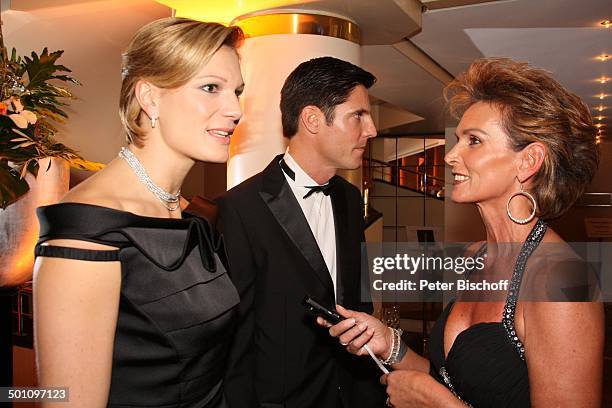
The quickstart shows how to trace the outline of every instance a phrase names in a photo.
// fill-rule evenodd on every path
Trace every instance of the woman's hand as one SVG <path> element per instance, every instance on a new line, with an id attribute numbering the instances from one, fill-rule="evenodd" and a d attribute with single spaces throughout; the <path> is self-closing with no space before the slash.
<path id="1" fill-rule="evenodd" d="M 317 323 L 322 326 L 329 328 L 329 332 L 332 337 L 337 337 L 341 345 L 346 346 L 347 351 L 356 355 L 366 355 L 367 351 L 363 347 L 366 343 L 379 358 L 385 359 L 389 356 L 392 341 L 391 332 L 387 326 L 379 320 L 372 316 L 367 314 L 346 309 L 339 305 L 336 305 L 337 312 L 346 319 L 339 323 L 333 326 L 327 321 L 321 317 L 317 317 Z"/>
<path id="2" fill-rule="evenodd" d="M 397 370 L 385 375 L 381 377 L 381 383 L 387 387 L 386 391 L 389 397 L 387 400 L 387 406 L 398 408 L 427 407 L 433 408 L 435 407 L 442 408 L 461 407 L 465 408 L 465 405 L 454 396 L 446 387 L 439 383 L 427 373 L 413 370 Z"/>

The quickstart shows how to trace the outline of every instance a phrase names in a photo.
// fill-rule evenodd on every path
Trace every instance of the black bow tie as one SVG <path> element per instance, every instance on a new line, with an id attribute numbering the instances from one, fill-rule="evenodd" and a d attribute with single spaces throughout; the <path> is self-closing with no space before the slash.
<path id="1" fill-rule="evenodd" d="M 308 186 L 304 186 L 310 190 L 303 196 L 303 200 L 307 198 L 311 195 L 317 192 L 321 192 L 325 194 L 325 195 L 329 195 L 330 194 L 330 190 L 332 186 L 332 183 L 328 182 L 328 183 L 324 185 Z"/>
<path id="2" fill-rule="evenodd" d="M 323 185 L 307 186 L 304 187 L 310 190 L 302 197 L 305 199 L 317 192 L 321 192 L 326 195 L 330 195 L 330 189 L 333 187 L 333 178 L 326 184 Z M 281 168 L 291 179 L 295 181 L 295 173 L 287 164 L 284 159 L 281 159 L 279 163 Z"/>

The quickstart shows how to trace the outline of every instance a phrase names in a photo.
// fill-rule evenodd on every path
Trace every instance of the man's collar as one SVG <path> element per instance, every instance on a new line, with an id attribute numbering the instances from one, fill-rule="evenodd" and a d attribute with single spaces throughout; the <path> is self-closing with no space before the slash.
<path id="1" fill-rule="evenodd" d="M 315 186 L 319 184 L 309 176 L 295 160 L 290 154 L 288 148 L 283 158 L 287 167 L 294 173 L 295 178 L 293 178 L 296 186 L 302 187 L 311 186 Z"/>

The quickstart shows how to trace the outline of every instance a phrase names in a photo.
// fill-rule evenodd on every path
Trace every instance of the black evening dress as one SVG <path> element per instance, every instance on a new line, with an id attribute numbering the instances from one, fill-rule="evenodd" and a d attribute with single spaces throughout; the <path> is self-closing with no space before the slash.
<path id="1" fill-rule="evenodd" d="M 239 297 L 218 256 L 224 256 L 221 243 L 208 223 L 200 218 L 186 216 L 182 219 L 146 217 L 106 207 L 77 203 L 63 203 L 39 208 L 40 236 L 35 252 L 37 256 L 66 258 L 98 262 L 119 261 L 121 265 L 121 282 L 120 299 L 114 344 L 111 382 L 108 401 L 108 407 L 220 408 L 227 407 L 221 390 L 228 349 L 235 327 L 235 308 L 239 302 Z M 50 239 L 76 239 L 112 246 L 117 250 L 87 250 L 46 245 L 41 245 Z"/>
<path id="2" fill-rule="evenodd" d="M 540 220 L 536 224 L 521 249 L 512 275 L 501 321 L 478 323 L 466 329 L 457 336 L 446 358 L 444 352 L 444 329 L 454 302 L 449 303 L 432 329 L 430 337 L 430 374 L 440 382 L 445 385 L 460 399 L 470 406 L 477 408 L 493 407 L 498 408 L 517 408 L 530 407 L 530 394 L 528 373 L 525 358 L 525 349 L 515 330 L 514 320 L 516 307 L 523 274 L 527 260 L 540 243 L 547 229 L 546 224 Z"/>

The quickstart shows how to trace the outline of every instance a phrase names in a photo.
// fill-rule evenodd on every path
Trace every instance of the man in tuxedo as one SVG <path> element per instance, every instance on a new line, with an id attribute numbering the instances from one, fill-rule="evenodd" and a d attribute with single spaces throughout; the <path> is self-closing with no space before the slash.
<path id="1" fill-rule="evenodd" d="M 368 139 L 377 136 L 371 115 L 367 89 L 376 81 L 372 74 L 350 63 L 331 57 L 321 57 L 302 63 L 288 77 L 281 91 L 281 107 L 283 134 L 290 140 L 287 151 L 273 159 L 263 171 L 230 190 L 218 200 L 218 228 L 223 235 L 228 257 L 230 275 L 240 294 L 239 321 L 235 340 L 231 351 L 225 383 L 225 394 L 231 408 L 301 408 L 384 407 L 384 389 L 378 383 L 379 372 L 371 360 L 350 355 L 307 312 L 301 301 L 308 294 L 330 307 L 337 303 L 352 309 L 371 313 L 371 303 L 362 301 L 368 296 L 366 279 L 360 272 L 360 243 L 364 241 L 361 196 L 357 188 L 336 174 L 337 169 L 359 169 Z"/>

